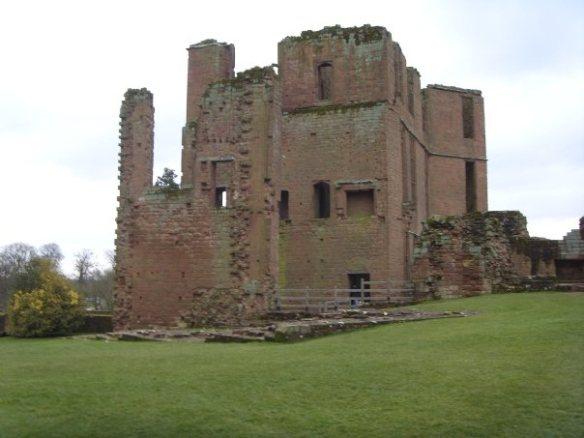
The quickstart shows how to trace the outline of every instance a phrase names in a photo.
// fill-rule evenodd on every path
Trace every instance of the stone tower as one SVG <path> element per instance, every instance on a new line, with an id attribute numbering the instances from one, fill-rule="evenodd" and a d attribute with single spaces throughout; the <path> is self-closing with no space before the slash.
<path id="1" fill-rule="evenodd" d="M 370 26 L 343 28 L 336 26 L 283 39 L 278 46 L 278 70 L 257 67 L 234 75 L 235 48 L 230 44 L 207 40 L 189 47 L 186 124 L 183 130 L 181 187 L 177 191 L 152 187 L 152 95 L 145 90 L 128 90 L 121 111 L 120 193 L 118 215 L 116 297 L 116 328 L 185 324 L 233 324 L 268 313 L 276 290 L 290 288 L 352 288 L 364 279 L 382 283 L 409 281 L 412 277 L 414 236 L 420 233 L 424 221 L 431 215 L 457 215 L 487 209 L 483 100 L 480 91 L 435 85 L 421 89 L 419 71 L 409 66 L 403 53 L 386 28 Z"/>

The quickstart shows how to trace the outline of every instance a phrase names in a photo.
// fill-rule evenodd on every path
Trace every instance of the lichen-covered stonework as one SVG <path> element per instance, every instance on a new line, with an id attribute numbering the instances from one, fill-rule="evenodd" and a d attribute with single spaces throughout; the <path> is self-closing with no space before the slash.
<path id="1" fill-rule="evenodd" d="M 485 212 L 453 217 L 445 217 L 437 216 L 429 219 L 423 232 L 417 241 L 415 251 L 414 278 L 419 291 L 425 291 L 428 297 L 447 298 L 478 295 L 484 293 L 546 288 L 555 284 L 555 262 L 559 253 L 559 241 L 537 238 L 532 238 L 528 235 L 526 218 L 517 211 Z"/>

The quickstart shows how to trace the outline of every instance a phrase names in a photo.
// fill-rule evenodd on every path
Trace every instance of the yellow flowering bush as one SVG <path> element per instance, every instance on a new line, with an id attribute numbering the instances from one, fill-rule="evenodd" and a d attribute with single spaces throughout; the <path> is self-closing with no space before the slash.
<path id="1" fill-rule="evenodd" d="M 70 334 L 79 327 L 83 320 L 84 311 L 79 295 L 75 292 L 67 279 L 55 269 L 49 261 L 43 260 L 37 260 L 34 268 L 34 272 L 28 285 L 28 290 L 20 290 L 13 295 L 9 303 L 7 318 L 8 325 L 7 330 L 10 335 L 20 337 L 33 337 L 54 336 Z"/>

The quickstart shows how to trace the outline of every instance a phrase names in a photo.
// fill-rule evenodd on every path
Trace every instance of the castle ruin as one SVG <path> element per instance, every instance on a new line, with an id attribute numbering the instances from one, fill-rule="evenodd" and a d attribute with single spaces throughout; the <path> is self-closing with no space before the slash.
<path id="1" fill-rule="evenodd" d="M 444 269 L 425 256 L 423 245 L 417 242 L 429 217 L 450 217 L 487 212 L 487 170 L 483 99 L 479 90 L 438 85 L 420 86 L 420 73 L 408 64 L 399 46 L 384 27 L 341 28 L 337 26 L 286 38 L 278 44 L 278 67 L 254 68 L 234 75 L 235 46 L 209 39 L 189 47 L 186 121 L 182 144 L 182 177 L 179 189 L 153 187 L 153 95 L 145 89 L 128 89 L 121 107 L 120 190 L 116 238 L 117 260 L 115 325 L 119 329 L 175 325 L 181 321 L 196 324 L 230 324 L 267 314 L 278 288 L 353 288 L 364 282 L 406 282 L 436 277 L 435 269 Z M 471 294 L 489 287 L 481 278 L 459 294 Z"/>

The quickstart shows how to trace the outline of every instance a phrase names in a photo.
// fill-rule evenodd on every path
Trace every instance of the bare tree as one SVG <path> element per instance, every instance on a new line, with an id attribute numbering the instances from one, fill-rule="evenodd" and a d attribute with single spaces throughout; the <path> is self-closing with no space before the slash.
<path id="1" fill-rule="evenodd" d="M 37 252 L 33 246 L 20 242 L 5 246 L 0 253 L 0 265 L 12 272 L 22 272 L 33 258 L 37 257 Z"/>
<path id="2" fill-rule="evenodd" d="M 39 256 L 53 261 L 56 267 L 60 267 L 60 264 L 64 257 L 62 252 L 58 244 L 54 243 L 47 243 L 49 244 L 42 245 L 39 249 Z"/>
<path id="3" fill-rule="evenodd" d="M 77 280 L 80 285 L 85 284 L 90 277 L 92 270 L 97 266 L 94 260 L 94 256 L 92 251 L 85 249 L 75 255 L 75 260 L 74 264 L 77 276 Z"/>
<path id="4" fill-rule="evenodd" d="M 116 262 L 115 251 L 110 249 L 105 251 L 105 256 L 111 268 L 111 269 L 115 269 Z"/>

